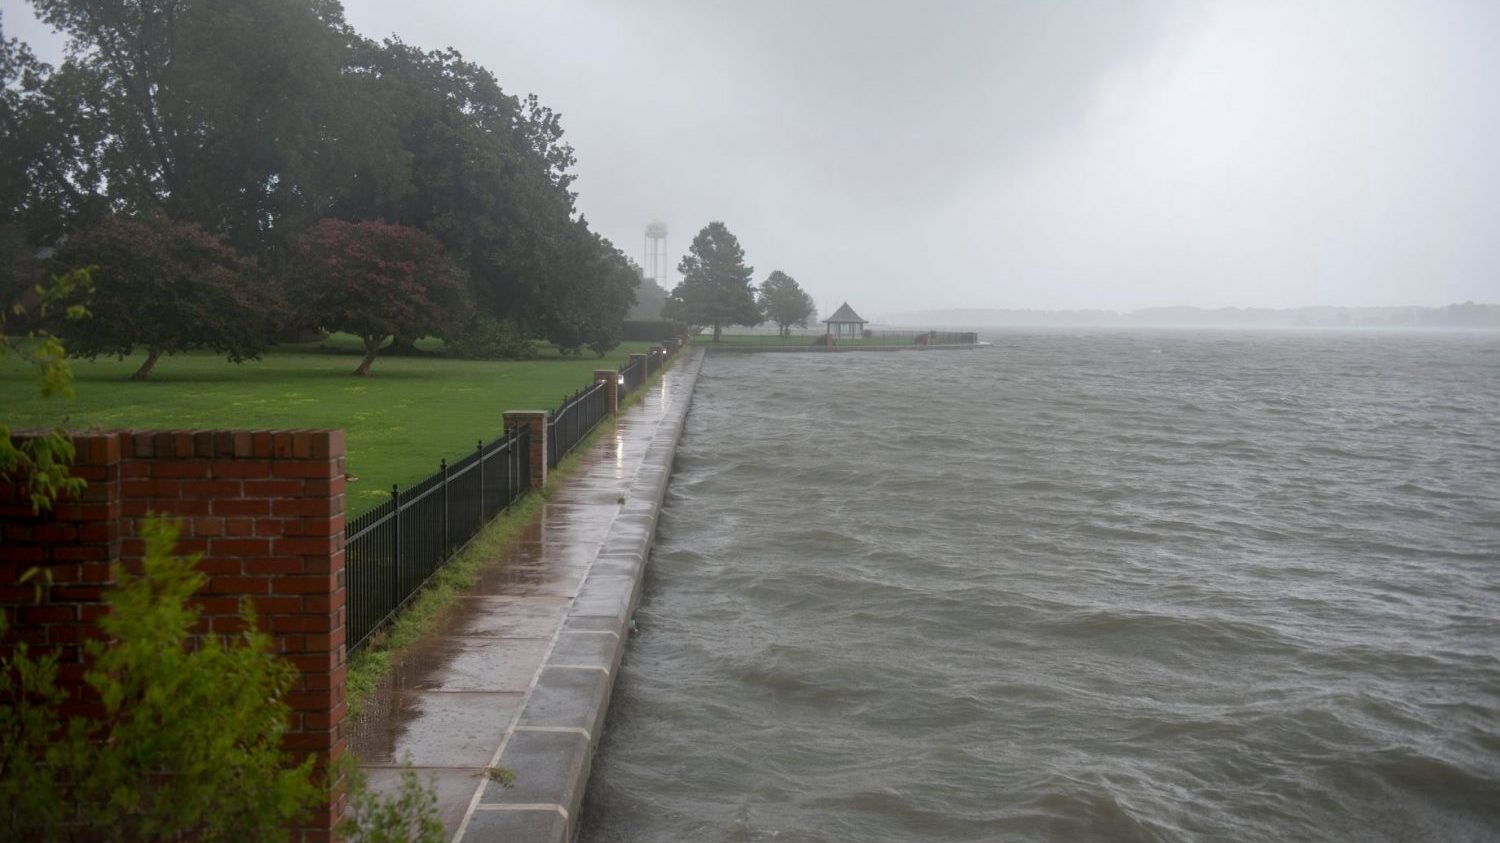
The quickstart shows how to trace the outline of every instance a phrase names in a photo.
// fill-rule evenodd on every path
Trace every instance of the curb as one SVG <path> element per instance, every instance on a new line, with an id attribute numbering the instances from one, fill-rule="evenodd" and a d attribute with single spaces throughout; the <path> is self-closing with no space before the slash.
<path id="1" fill-rule="evenodd" d="M 509 789 L 496 781 L 488 782 L 456 840 L 568 841 L 574 838 L 595 752 L 603 730 L 614 683 L 628 641 L 630 620 L 640 600 L 645 570 L 676 451 L 705 353 L 695 352 L 673 369 L 683 375 L 686 397 L 679 411 L 661 419 L 619 513 L 614 519 L 541 668 L 536 681 L 499 756 L 498 766 L 521 772 Z"/>

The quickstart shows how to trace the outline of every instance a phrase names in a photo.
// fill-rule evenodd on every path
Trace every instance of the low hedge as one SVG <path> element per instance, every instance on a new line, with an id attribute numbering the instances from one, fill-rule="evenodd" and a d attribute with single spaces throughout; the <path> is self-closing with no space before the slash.
<path id="1" fill-rule="evenodd" d="M 671 319 L 658 319 L 656 320 L 627 320 L 623 322 L 621 338 L 625 341 L 637 341 L 658 342 L 668 339 L 684 336 L 688 331 L 689 326 L 683 322 Z"/>

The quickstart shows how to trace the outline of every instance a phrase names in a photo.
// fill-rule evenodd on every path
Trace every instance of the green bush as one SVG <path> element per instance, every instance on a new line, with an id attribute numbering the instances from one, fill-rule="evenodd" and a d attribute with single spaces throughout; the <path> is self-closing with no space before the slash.
<path id="1" fill-rule="evenodd" d="M 626 320 L 623 324 L 621 338 L 625 341 L 640 341 L 656 342 L 686 335 L 689 327 L 686 323 L 672 319 L 658 319 L 656 320 Z"/>
<path id="2" fill-rule="evenodd" d="M 620 345 L 621 341 L 618 331 L 613 331 L 601 328 L 588 343 L 587 347 L 599 358 L 603 358 L 607 353 Z"/>
<path id="3" fill-rule="evenodd" d="M 367 787 L 362 773 L 356 767 L 351 774 L 351 795 L 348 812 L 338 827 L 339 837 L 349 843 L 442 843 L 445 839 L 444 828 L 436 810 L 436 799 L 434 791 L 422 782 L 415 771 L 405 762 L 401 772 L 401 782 L 397 793 L 389 797 L 378 796 Z"/>
<path id="4" fill-rule="evenodd" d="M 199 614 L 189 601 L 205 580 L 194 568 L 197 559 L 173 556 L 177 529 L 167 521 L 149 520 L 145 527 L 147 550 L 139 577 L 117 568 L 118 585 L 104 596 L 109 610 L 98 622 L 105 639 L 87 642 L 85 683 L 102 704 L 103 718 L 62 718 L 57 711 L 69 698 L 57 682 L 57 655 L 32 656 L 23 641 L 0 661 L 0 839 L 38 841 L 286 841 L 290 825 L 324 802 L 328 789 L 310 757 L 295 763 L 280 747 L 291 713 L 284 700 L 298 679 L 293 665 L 275 655 L 268 634 L 258 631 L 247 600 L 242 615 L 247 630 L 236 636 L 211 636 L 190 642 Z M 348 762 L 339 768 L 349 773 L 351 809 L 338 830 L 347 843 L 436 842 L 443 838 L 433 793 L 407 768 L 397 794 L 386 798 L 371 792 Z M 0 642 L 8 633 L 8 618 L 0 612 Z"/>
<path id="5" fill-rule="evenodd" d="M 524 360 L 535 357 L 535 345 L 526 332 L 512 323 L 499 321 L 486 314 L 475 314 L 457 335 L 445 340 L 447 355 L 463 359 L 491 360 L 502 359 Z"/>
<path id="6" fill-rule="evenodd" d="M 31 657 L 24 642 L 15 645 L 12 655 L 0 662 L 0 807 L 0 838 L 33 840 L 150 841 L 173 839 L 263 841 L 285 840 L 288 824 L 320 804 L 325 793 L 316 780 L 312 757 L 289 767 L 280 746 L 290 712 L 284 698 L 296 683 L 296 669 L 273 653 L 269 636 L 256 629 L 248 601 L 243 611 L 246 631 L 237 636 L 209 636 L 189 645 L 198 614 L 189 602 L 206 578 L 193 567 L 197 559 L 173 556 L 176 527 L 155 519 L 146 525 L 147 551 L 139 577 L 117 567 L 118 586 L 104 597 L 110 610 L 98 622 L 105 639 L 87 641 L 85 683 L 103 705 L 103 719 L 75 717 L 63 722 L 56 709 L 68 696 L 56 683 L 57 656 Z M 0 637 L 8 623 L 0 619 Z"/>

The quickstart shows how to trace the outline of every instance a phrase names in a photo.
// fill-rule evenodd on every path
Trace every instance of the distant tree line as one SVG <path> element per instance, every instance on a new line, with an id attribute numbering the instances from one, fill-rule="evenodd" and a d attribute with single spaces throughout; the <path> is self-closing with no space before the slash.
<path id="1" fill-rule="evenodd" d="M 92 264 L 96 301 L 91 318 L 60 328 L 69 347 L 85 354 L 148 352 L 143 377 L 159 356 L 202 346 L 244 359 L 298 328 L 351 329 L 368 344 L 361 372 L 368 373 L 374 337 L 408 344 L 422 334 L 457 339 L 466 333 L 544 338 L 572 354 L 586 347 L 601 353 L 618 344 L 621 323 L 634 300 L 640 270 L 579 214 L 571 187 L 575 160 L 557 115 L 534 98 L 507 94 L 491 72 L 451 50 L 424 51 L 394 38 L 376 42 L 353 32 L 336 0 L 30 0 L 39 17 L 68 37 L 66 59 L 56 68 L 40 62 L 25 44 L 0 34 L 0 254 L 0 297 L 9 305 L 45 274 Z"/>
<path id="2" fill-rule="evenodd" d="M 700 230 L 677 268 L 685 277 L 667 299 L 662 311 L 663 315 L 695 326 L 712 328 L 714 341 L 718 341 L 725 325 L 755 326 L 768 321 L 775 323 L 782 335 L 787 335 L 791 326 L 805 327 L 815 312 L 812 299 L 791 276 L 779 270 L 772 271 L 758 288 L 752 286 L 753 268 L 744 263 L 744 251 L 738 240 L 721 221 L 713 221 Z"/>
<path id="3" fill-rule="evenodd" d="M 953 309 L 923 311 L 902 315 L 902 320 L 954 326 L 1130 326 L 1263 327 L 1405 327 L 1428 328 L 1500 328 L 1500 305 L 1468 301 L 1439 307 L 1401 306 L 1312 306 L 1293 308 L 1242 308 L 1154 307 L 1125 312 L 1090 310 Z"/>

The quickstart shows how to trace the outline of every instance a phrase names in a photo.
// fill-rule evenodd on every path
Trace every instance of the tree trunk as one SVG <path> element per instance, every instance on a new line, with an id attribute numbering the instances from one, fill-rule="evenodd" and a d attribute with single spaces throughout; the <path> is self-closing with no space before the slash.
<path id="1" fill-rule="evenodd" d="M 713 325 L 714 330 L 713 341 L 718 342 L 720 341 L 721 331 L 721 327 L 720 323 L 716 321 Z"/>
<path id="2" fill-rule="evenodd" d="M 365 353 L 360 364 L 352 374 L 361 377 L 370 377 L 370 368 L 377 355 L 379 346 L 384 338 L 383 336 L 365 336 L 363 340 L 365 348 Z"/>
<path id="3" fill-rule="evenodd" d="M 403 336 L 399 334 L 393 337 L 391 344 L 386 350 L 387 356 L 405 356 L 416 355 L 421 353 L 415 345 L 415 338 Z"/>
<path id="4" fill-rule="evenodd" d="M 146 359 L 136 372 L 131 375 L 129 381 L 143 381 L 147 379 L 163 352 L 158 349 L 150 349 Z"/>

